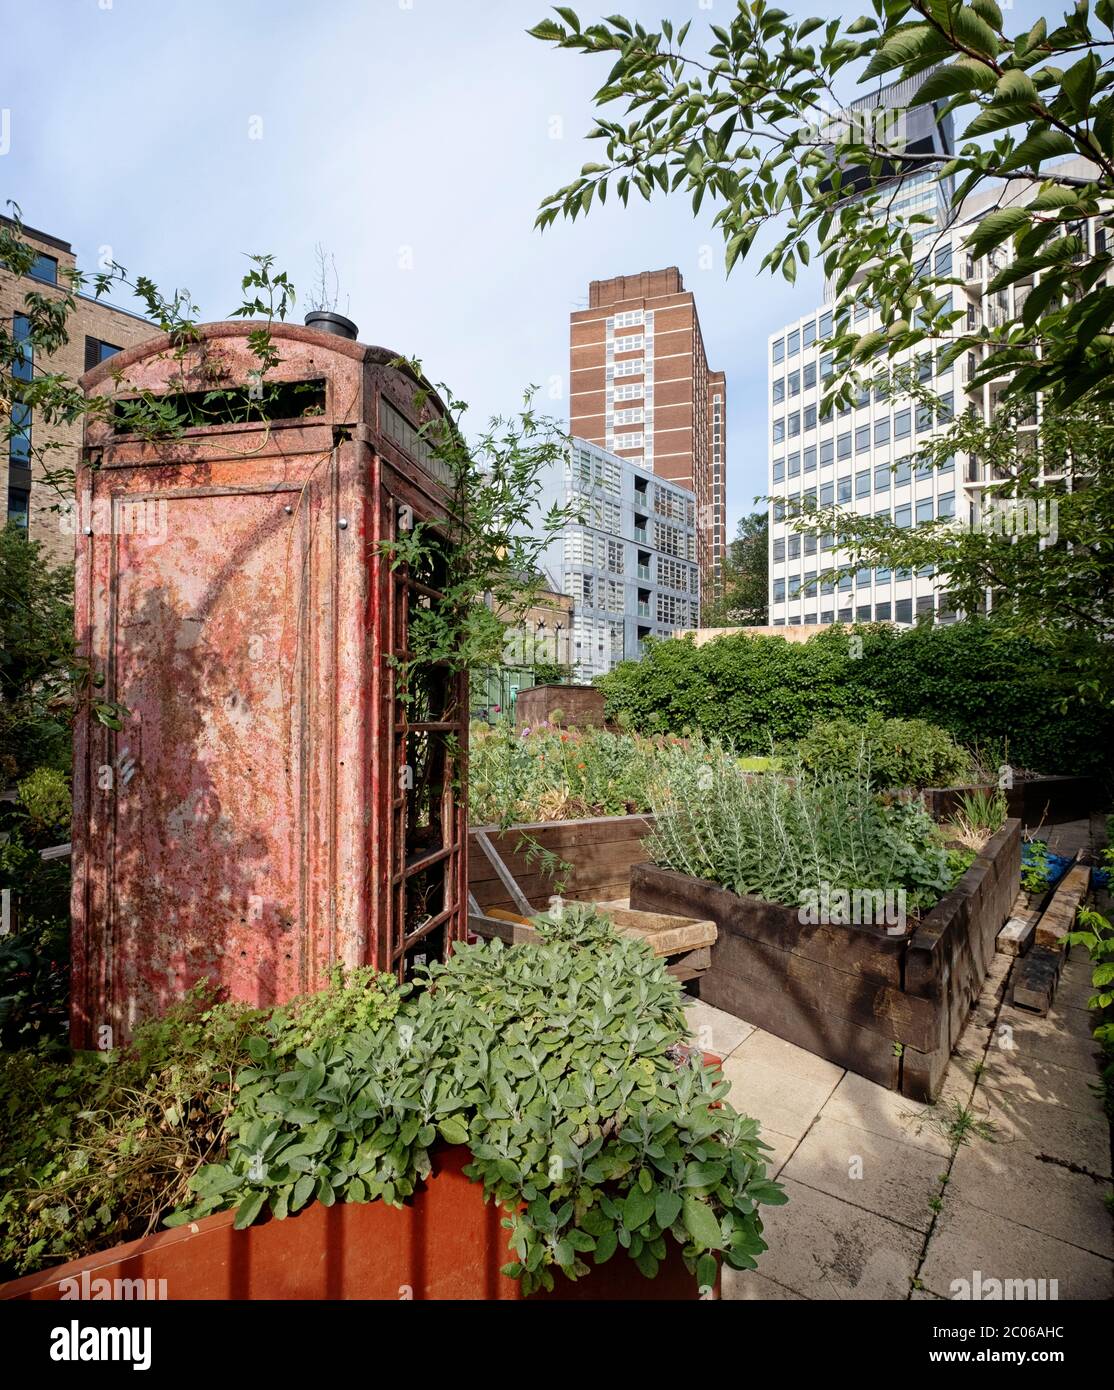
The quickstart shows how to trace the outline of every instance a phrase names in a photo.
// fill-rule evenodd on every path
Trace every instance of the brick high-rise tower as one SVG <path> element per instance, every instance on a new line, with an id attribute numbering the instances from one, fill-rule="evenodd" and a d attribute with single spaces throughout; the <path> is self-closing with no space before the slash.
<path id="1" fill-rule="evenodd" d="M 723 374 L 709 371 L 693 294 L 685 290 L 679 269 L 673 267 L 590 283 L 588 309 L 572 312 L 570 328 L 570 431 L 695 492 L 697 511 L 696 556 L 700 572 L 702 604 L 714 594 L 725 549 L 726 483 L 726 382 Z"/>

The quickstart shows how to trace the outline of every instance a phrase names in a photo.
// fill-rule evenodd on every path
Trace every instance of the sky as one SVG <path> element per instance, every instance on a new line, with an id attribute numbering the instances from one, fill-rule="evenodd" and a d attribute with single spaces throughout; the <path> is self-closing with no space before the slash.
<path id="1" fill-rule="evenodd" d="M 822 302 L 822 282 L 814 265 L 791 286 L 756 269 L 768 240 L 727 278 L 712 206 L 695 219 L 686 195 L 595 207 L 587 218 L 534 231 L 537 205 L 600 153 L 584 136 L 592 122 L 591 94 L 605 80 L 609 60 L 554 50 L 524 32 L 551 10 L 540 0 L 39 0 L 0 0 L 0 152 L 0 201 L 15 200 L 27 224 L 71 242 L 83 270 L 110 256 L 164 289 L 187 287 L 205 319 L 223 319 L 240 301 L 246 254 L 270 252 L 299 288 L 298 322 L 315 276 L 315 247 L 322 243 L 334 258 L 340 282 L 339 310 L 357 321 L 361 339 L 421 359 L 428 376 L 470 403 L 469 427 L 516 409 L 527 386 L 538 386 L 538 408 L 568 422 L 568 315 L 586 304 L 589 281 L 676 264 L 695 295 L 710 365 L 728 378 L 728 532 L 767 488 L 767 336 Z M 700 29 L 729 16 L 731 0 L 578 0 L 582 21 L 619 11 L 654 27 L 663 15 Z M 834 0 L 802 0 L 800 15 L 844 12 Z M 1019 1 L 1010 28 L 1045 9 Z"/>

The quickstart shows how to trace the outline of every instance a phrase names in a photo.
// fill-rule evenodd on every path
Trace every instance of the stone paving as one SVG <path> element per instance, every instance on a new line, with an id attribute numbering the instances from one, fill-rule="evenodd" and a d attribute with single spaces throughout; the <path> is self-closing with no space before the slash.
<path id="1" fill-rule="evenodd" d="M 769 1249 L 754 1272 L 724 1271 L 724 1299 L 926 1299 L 955 1297 L 959 1280 L 992 1279 L 1057 1280 L 1045 1293 L 1063 1299 L 1109 1299 L 1114 1293 L 1114 1240 L 1104 1197 L 1111 1189 L 1110 1127 L 1096 1091 L 1098 1072 L 1088 1010 L 1090 968 L 1084 953 L 1075 950 L 1065 967 L 1053 1011 L 1043 1019 L 1004 1003 L 1012 958 L 998 955 L 955 1054 L 937 1105 L 919 1105 L 697 1000 L 690 1005 L 691 1024 L 702 1047 L 722 1055 L 734 1107 L 760 1120 L 771 1169 L 791 1199 L 784 1207 L 762 1209 Z"/>

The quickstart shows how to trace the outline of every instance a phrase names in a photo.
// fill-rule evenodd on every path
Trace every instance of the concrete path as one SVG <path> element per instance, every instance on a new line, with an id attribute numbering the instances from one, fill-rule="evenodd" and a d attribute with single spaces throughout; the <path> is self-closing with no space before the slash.
<path id="1" fill-rule="evenodd" d="M 973 1281 L 998 1280 L 1046 1280 L 1045 1297 L 1106 1300 L 1114 1294 L 1114 1244 L 1104 1198 L 1111 1188 L 1110 1127 L 1095 1089 L 1098 1077 L 1088 1000 L 1090 969 L 1084 953 L 1076 950 L 1065 968 L 1052 1014 L 1042 1019 L 1003 1004 L 1012 957 L 998 956 L 952 1061 L 941 1099 L 932 1107 L 914 1103 L 697 1000 L 689 1008 L 699 1045 L 722 1056 L 735 1108 L 760 1120 L 763 1140 L 771 1146 L 770 1169 L 789 1193 L 787 1206 L 762 1209 L 768 1250 L 754 1272 L 725 1271 L 723 1293 L 726 1299 L 917 1299 L 954 1297 Z"/>

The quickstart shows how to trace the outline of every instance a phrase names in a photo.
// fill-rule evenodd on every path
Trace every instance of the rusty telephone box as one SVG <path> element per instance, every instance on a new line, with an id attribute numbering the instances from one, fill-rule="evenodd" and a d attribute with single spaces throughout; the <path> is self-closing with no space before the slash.
<path id="1" fill-rule="evenodd" d="M 86 394 L 111 397 L 114 405 L 88 421 L 77 487 L 76 624 L 79 650 L 106 680 L 98 695 L 127 708 L 118 732 L 83 713 L 75 742 L 72 1034 L 78 1047 L 113 1045 L 204 977 L 242 1001 L 265 1006 L 326 985 L 332 966 L 369 964 L 404 977 L 417 956 L 440 957 L 465 933 L 467 839 L 463 791 L 467 742 L 467 678 L 445 666 L 408 665 L 408 617 L 414 605 L 439 603 L 438 574 L 393 567 L 383 545 L 415 522 L 443 519 L 448 478 L 420 428 L 441 407 L 432 393 L 418 406 L 419 380 L 385 350 L 292 324 L 272 328 L 280 363 L 266 371 L 266 407 L 247 406 L 261 379 L 245 323 L 217 323 L 184 347 L 164 336 L 114 356 L 82 378 Z M 166 439 L 137 432 L 127 404 L 140 399 L 201 420 Z"/>

